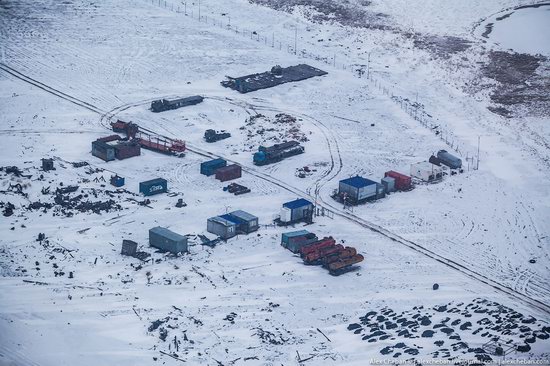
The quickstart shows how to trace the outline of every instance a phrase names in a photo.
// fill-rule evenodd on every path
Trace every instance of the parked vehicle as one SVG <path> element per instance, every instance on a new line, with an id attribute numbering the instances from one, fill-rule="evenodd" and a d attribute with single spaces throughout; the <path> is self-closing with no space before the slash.
<path id="1" fill-rule="evenodd" d="M 269 164 L 277 162 L 282 160 L 288 157 L 304 153 L 305 150 L 303 146 L 301 146 L 299 142 L 295 141 L 290 141 L 284 143 L 278 144 L 268 147 L 260 146 L 258 152 L 254 153 L 253 158 L 253 163 L 260 166 Z"/>
<path id="2" fill-rule="evenodd" d="M 151 103 L 151 111 L 158 113 L 159 112 L 170 110 L 201 103 L 205 99 L 201 96 L 195 95 L 197 96 L 193 96 L 172 100 L 163 99 L 161 100 L 156 100 Z"/>

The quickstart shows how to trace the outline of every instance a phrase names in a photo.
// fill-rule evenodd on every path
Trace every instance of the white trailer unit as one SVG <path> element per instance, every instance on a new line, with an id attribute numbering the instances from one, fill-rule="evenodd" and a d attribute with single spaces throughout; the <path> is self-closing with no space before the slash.
<path id="1" fill-rule="evenodd" d="M 443 168 L 439 166 L 430 163 L 426 161 L 417 163 L 413 164 L 412 163 L 410 172 L 411 176 L 426 182 L 429 182 L 442 179 L 443 175 Z"/>

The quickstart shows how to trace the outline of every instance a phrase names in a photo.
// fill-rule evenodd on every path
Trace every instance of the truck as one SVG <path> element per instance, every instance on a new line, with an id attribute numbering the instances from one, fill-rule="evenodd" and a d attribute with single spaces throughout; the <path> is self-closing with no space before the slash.
<path id="1" fill-rule="evenodd" d="M 258 152 L 254 153 L 253 158 L 253 164 L 260 166 L 275 163 L 280 161 L 288 157 L 304 153 L 305 149 L 298 141 L 289 141 L 280 144 L 276 144 L 272 146 L 267 147 L 261 146 L 258 148 Z"/>

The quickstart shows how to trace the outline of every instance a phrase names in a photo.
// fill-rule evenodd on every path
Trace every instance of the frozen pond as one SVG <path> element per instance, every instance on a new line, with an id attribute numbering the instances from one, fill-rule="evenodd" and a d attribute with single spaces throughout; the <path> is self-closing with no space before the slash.
<path id="1" fill-rule="evenodd" d="M 504 49 L 510 49 L 519 53 L 542 54 L 550 57 L 550 2 L 546 4 L 522 7 L 492 17 L 486 20 L 482 36 L 497 45 Z"/>

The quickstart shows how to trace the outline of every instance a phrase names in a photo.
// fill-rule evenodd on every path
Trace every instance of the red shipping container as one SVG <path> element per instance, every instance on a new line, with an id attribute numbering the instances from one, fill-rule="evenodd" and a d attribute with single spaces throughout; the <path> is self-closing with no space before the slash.
<path id="1" fill-rule="evenodd" d="M 223 182 L 234 179 L 239 178 L 242 176 L 242 170 L 241 166 L 236 164 L 232 164 L 225 167 L 218 168 L 215 172 L 215 178 Z"/>
<path id="2" fill-rule="evenodd" d="M 394 171 L 389 171 L 385 173 L 385 177 L 390 177 L 395 179 L 395 188 L 398 190 L 409 190 L 411 187 L 411 181 L 412 183 L 411 177 Z"/>

